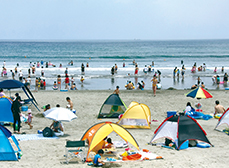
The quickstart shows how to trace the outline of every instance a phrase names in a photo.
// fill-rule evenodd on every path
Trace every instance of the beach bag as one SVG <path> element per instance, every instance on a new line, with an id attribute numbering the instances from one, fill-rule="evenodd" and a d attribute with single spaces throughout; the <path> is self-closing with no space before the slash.
<path id="1" fill-rule="evenodd" d="M 42 132 L 44 137 L 53 137 L 54 133 L 52 129 L 48 127 L 44 128 L 44 130 Z"/>

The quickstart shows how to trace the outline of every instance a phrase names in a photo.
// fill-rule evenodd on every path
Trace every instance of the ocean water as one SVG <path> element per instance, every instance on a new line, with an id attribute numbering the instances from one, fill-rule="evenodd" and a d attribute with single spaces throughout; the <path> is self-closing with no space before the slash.
<path id="1" fill-rule="evenodd" d="M 208 89 L 216 89 L 216 85 L 213 84 L 212 77 L 215 73 L 213 71 L 216 66 L 218 70 L 216 74 L 223 80 L 223 74 L 229 71 L 229 40 L 187 40 L 165 41 L 143 41 L 139 40 L 125 41 L 101 41 L 62 41 L 58 42 L 54 41 L 49 42 L 23 41 L 0 41 L 0 65 L 5 61 L 7 72 L 7 76 L 0 77 L 0 81 L 7 79 L 12 79 L 10 70 L 13 70 L 19 63 L 18 70 L 22 70 L 24 76 L 27 77 L 30 66 L 30 62 L 36 66 L 37 62 L 43 60 L 44 63 L 49 62 L 55 66 L 43 67 L 44 75 L 47 85 L 46 89 L 51 90 L 54 82 L 59 74 L 64 78 L 64 72 L 67 66 L 69 75 L 74 77 L 76 85 L 79 90 L 114 90 L 118 84 L 121 90 L 125 89 L 125 85 L 128 81 L 132 81 L 135 85 L 142 80 L 146 83 L 145 89 L 148 90 L 152 89 L 151 80 L 155 71 L 160 70 L 162 74 L 160 82 L 163 90 L 172 87 L 178 89 L 187 89 L 197 82 L 197 77 L 199 76 Z M 175 77 L 173 79 L 173 71 L 174 67 L 182 68 L 182 60 L 186 70 L 184 79 Z M 197 67 L 205 63 L 207 67 L 205 72 L 201 72 L 191 73 L 191 68 L 195 62 Z M 35 77 L 41 77 L 41 67 L 36 69 L 35 75 L 32 75 L 32 82 L 31 89 L 34 89 Z M 154 72 L 143 74 L 143 68 L 147 65 L 151 65 L 154 61 Z M 139 74 L 134 76 L 134 70 L 133 59 L 138 64 L 139 70 Z M 118 70 L 113 77 L 111 74 L 111 68 L 114 64 L 118 64 Z M 81 75 L 81 63 L 85 65 L 85 74 Z M 82 75 L 86 79 L 82 85 L 80 81 Z M 223 89 L 226 87 L 221 84 L 219 89 Z M 73 63 L 72 66 L 68 64 L 72 59 Z M 224 68 L 224 72 L 221 72 L 222 65 Z M 61 63 L 63 68 L 58 68 Z M 90 67 L 86 67 L 87 62 Z M 122 66 L 125 62 L 125 67 Z M 61 87 L 64 88 L 64 83 Z"/>

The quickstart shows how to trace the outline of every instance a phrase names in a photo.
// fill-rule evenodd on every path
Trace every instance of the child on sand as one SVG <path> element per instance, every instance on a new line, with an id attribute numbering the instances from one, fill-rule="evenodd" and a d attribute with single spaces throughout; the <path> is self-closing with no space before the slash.
<path id="1" fill-rule="evenodd" d="M 32 123 L 32 119 L 33 117 L 31 113 L 31 109 L 28 109 L 28 121 L 27 119 L 28 123 L 29 127 L 30 125 L 30 129 L 32 129 L 34 127 L 30 124 Z"/>
<path id="2" fill-rule="evenodd" d="M 101 148 L 98 152 L 98 154 L 96 154 L 93 160 L 93 165 L 97 167 L 100 167 L 104 165 L 105 163 L 101 160 L 101 156 L 105 153 L 104 152 Z"/>

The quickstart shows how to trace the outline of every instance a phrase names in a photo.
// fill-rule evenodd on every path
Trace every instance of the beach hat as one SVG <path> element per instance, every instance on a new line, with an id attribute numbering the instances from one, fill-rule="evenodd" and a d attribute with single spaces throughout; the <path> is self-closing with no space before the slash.
<path id="1" fill-rule="evenodd" d="M 31 113 L 32 112 L 31 109 L 28 109 L 27 113 Z"/>

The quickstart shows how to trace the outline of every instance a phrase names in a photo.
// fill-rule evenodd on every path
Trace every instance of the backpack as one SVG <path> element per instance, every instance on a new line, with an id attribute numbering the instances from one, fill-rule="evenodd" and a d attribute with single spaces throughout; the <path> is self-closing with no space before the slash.
<path id="1" fill-rule="evenodd" d="M 44 128 L 44 130 L 42 132 L 44 137 L 53 137 L 54 133 L 52 129 L 48 127 Z"/>

